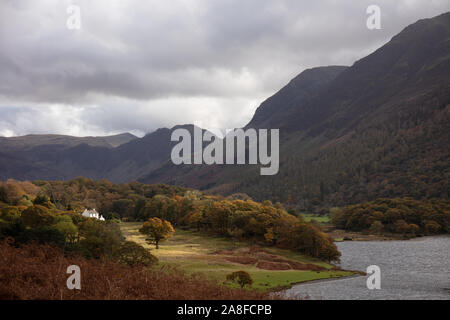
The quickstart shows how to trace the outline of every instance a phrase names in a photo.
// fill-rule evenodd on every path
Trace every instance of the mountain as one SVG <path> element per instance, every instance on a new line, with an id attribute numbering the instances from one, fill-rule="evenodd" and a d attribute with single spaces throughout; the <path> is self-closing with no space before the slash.
<path id="1" fill-rule="evenodd" d="M 14 137 L 0 137 L 0 150 L 16 150 L 33 149 L 31 148 L 47 145 L 59 145 L 62 147 L 73 147 L 82 144 L 86 144 L 95 147 L 99 147 L 114 148 L 138 138 L 130 133 L 123 133 L 123 134 L 101 137 L 77 137 L 65 135 L 45 134 L 42 135 L 36 134 Z"/>
<path id="2" fill-rule="evenodd" d="M 310 101 L 327 85 L 348 67 L 342 66 L 329 66 L 327 67 L 319 67 L 305 70 L 292 80 L 284 87 L 274 95 L 262 103 L 257 109 L 251 121 L 247 124 L 246 128 L 281 128 L 291 116 L 297 112 L 298 106 L 305 105 Z"/>
<path id="3" fill-rule="evenodd" d="M 167 165 L 142 178 L 146 182 L 164 181 L 222 193 L 244 192 L 259 200 L 269 199 L 306 210 L 358 202 L 379 197 L 409 196 L 418 198 L 427 197 L 448 197 L 450 176 L 449 168 L 450 58 L 450 12 L 434 18 L 421 20 L 406 28 L 385 45 L 349 68 L 339 67 L 330 67 L 307 70 L 291 81 L 288 85 L 262 104 L 246 128 L 279 128 L 281 137 L 280 146 L 280 171 L 277 176 L 260 177 L 257 166 L 202 166 L 192 169 Z"/>
<path id="4" fill-rule="evenodd" d="M 115 136 L 99 137 L 77 137 L 53 135 L 31 135 L 20 137 L 0 138 L 0 180 L 5 180 L 11 178 L 22 180 L 64 180 L 71 179 L 81 176 L 97 179 L 106 178 L 115 182 L 123 182 L 135 180 L 170 161 L 171 148 L 178 142 L 170 142 L 172 131 L 180 128 L 188 130 L 193 136 L 194 125 L 182 125 L 171 128 L 161 128 L 141 138 L 136 137 L 127 133 Z"/>
<path id="5" fill-rule="evenodd" d="M 195 125 L 177 125 L 170 129 L 166 128 L 159 129 L 147 135 L 140 139 L 137 139 L 121 146 L 109 153 L 107 162 L 105 166 L 108 169 L 101 174 L 114 182 L 126 182 L 132 180 L 136 180 L 158 168 L 165 163 L 170 163 L 172 147 L 179 142 L 171 142 L 171 135 L 174 130 L 181 129 L 186 129 L 193 137 Z"/>
<path id="6" fill-rule="evenodd" d="M 297 76 L 278 92 L 260 105 L 253 118 L 245 128 L 280 128 L 280 172 L 274 176 L 260 176 L 259 165 L 185 165 L 175 166 L 170 160 L 170 152 L 175 143 L 170 141 L 172 130 L 184 127 L 192 132 L 194 127 L 190 125 L 160 129 L 143 137 L 120 144 L 123 140 L 117 139 L 90 140 L 86 138 L 66 138 L 62 144 L 53 136 L 40 139 L 27 137 L 0 139 L 0 179 L 66 179 L 82 176 L 98 179 L 106 178 L 118 182 L 134 180 L 150 183 L 160 182 L 198 188 L 207 191 L 226 194 L 243 192 L 258 200 L 271 199 L 302 210 L 316 210 L 374 199 L 380 197 L 449 198 L 450 95 L 450 12 L 433 18 L 421 20 L 407 27 L 382 47 L 349 67 L 333 66 L 308 69 Z"/>
<path id="7" fill-rule="evenodd" d="M 65 179 L 84 175 L 97 178 L 102 178 L 98 171 L 103 169 L 104 158 L 106 158 L 111 149 L 137 139 L 137 137 L 129 133 L 124 133 L 116 135 L 101 137 L 76 137 L 64 135 L 30 135 L 15 137 L 0 137 L 0 179 L 5 180 L 11 178 L 22 180 L 44 179 L 51 180 Z"/>
<path id="8" fill-rule="evenodd" d="M 309 101 L 319 94 L 321 89 L 325 88 L 328 84 L 348 67 L 342 66 L 328 66 L 326 67 L 319 67 L 306 70 L 301 73 L 293 79 L 284 87 L 274 95 L 262 103 L 257 109 L 254 116 L 245 129 L 252 128 L 280 128 L 296 111 L 299 105 L 302 105 Z M 140 180 L 146 182 L 151 182 L 162 181 L 171 184 L 183 185 L 201 189 L 203 190 L 220 185 L 222 180 L 228 180 L 224 189 L 222 186 L 215 191 L 222 193 L 228 193 L 227 187 L 231 187 L 240 181 L 240 175 L 247 169 L 240 166 L 201 166 L 181 165 L 177 166 L 170 162 L 166 162 L 163 166 L 143 176 Z M 287 132 L 283 129 L 281 133 Z"/>
<path id="9" fill-rule="evenodd" d="M 114 148 L 120 146 L 129 142 L 133 140 L 137 139 L 137 137 L 130 133 L 121 133 L 123 134 L 119 134 L 110 136 L 103 137 L 104 141 Z"/>
<path id="10" fill-rule="evenodd" d="M 449 36 L 450 28 L 450 12 L 431 19 L 425 19 L 407 27 L 399 34 L 393 37 L 391 41 L 370 55 L 358 61 L 350 68 L 341 73 L 317 98 L 297 109 L 295 115 L 286 119 L 285 127 L 291 129 L 310 130 L 314 135 L 322 132 L 325 128 L 340 131 L 344 129 L 351 129 L 365 121 L 369 122 L 375 116 L 383 120 L 394 115 L 392 113 L 412 112 L 432 99 L 447 101 L 450 94 L 449 86 L 450 46 Z"/>

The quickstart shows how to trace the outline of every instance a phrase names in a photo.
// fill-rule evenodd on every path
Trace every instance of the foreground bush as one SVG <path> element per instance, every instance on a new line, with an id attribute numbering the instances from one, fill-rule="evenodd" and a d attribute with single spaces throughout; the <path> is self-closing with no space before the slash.
<path id="1" fill-rule="evenodd" d="M 79 256 L 65 257 L 59 249 L 48 245 L 28 244 L 17 248 L 10 242 L 3 240 L 0 244 L 0 300 L 9 299 L 43 299 L 47 300 L 60 299 L 148 299 L 165 300 L 172 299 L 176 300 L 191 299 L 267 299 L 269 295 L 259 292 L 228 288 L 198 276 L 188 276 L 179 271 L 158 269 L 150 269 L 140 266 L 130 266 L 106 260 L 87 260 Z M 70 290 L 65 286 L 69 275 L 65 272 L 69 265 L 78 265 L 81 270 L 81 290 Z"/>
<path id="2" fill-rule="evenodd" d="M 253 280 L 250 275 L 250 274 L 245 271 L 236 271 L 226 276 L 226 278 L 227 280 L 235 282 L 239 284 L 241 288 L 244 288 L 246 285 L 251 286 L 253 282 Z"/>
<path id="3" fill-rule="evenodd" d="M 141 265 L 142 266 L 149 266 L 154 265 L 158 263 L 157 257 L 153 255 L 146 249 L 142 246 L 132 241 L 125 241 L 118 250 L 117 255 L 119 261 L 128 265 L 133 266 Z"/>

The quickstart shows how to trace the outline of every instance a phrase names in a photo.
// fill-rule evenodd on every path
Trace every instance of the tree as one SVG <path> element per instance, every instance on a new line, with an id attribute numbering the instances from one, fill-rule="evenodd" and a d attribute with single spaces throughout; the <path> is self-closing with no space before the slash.
<path id="1" fill-rule="evenodd" d="M 53 224 L 55 217 L 51 214 L 47 208 L 39 205 L 35 205 L 30 207 L 23 211 L 21 217 L 23 222 L 27 227 L 36 228 L 40 227 L 49 226 Z"/>
<path id="2" fill-rule="evenodd" d="M 226 276 L 226 279 L 230 281 L 232 281 L 238 283 L 241 287 L 242 288 L 247 285 L 251 286 L 253 282 L 253 280 L 250 275 L 250 274 L 244 271 L 236 271 Z"/>
<path id="3" fill-rule="evenodd" d="M 425 225 L 425 230 L 427 234 L 435 234 L 439 233 L 439 232 L 441 228 L 439 224 L 437 222 L 433 221 L 427 221 Z"/>
<path id="4" fill-rule="evenodd" d="M 157 263 L 158 259 L 142 246 L 132 241 L 125 241 L 118 250 L 117 254 L 120 261 L 128 265 L 140 265 L 149 266 Z"/>
<path id="5" fill-rule="evenodd" d="M 119 225 L 114 222 L 104 222 L 94 219 L 85 218 L 79 226 L 80 244 L 85 250 L 86 256 L 89 257 L 99 258 L 103 256 L 112 257 L 121 246 L 123 239 Z"/>
<path id="6" fill-rule="evenodd" d="M 12 222 L 17 220 L 20 219 L 20 213 L 17 207 L 11 206 L 7 206 L 0 209 L 0 222 Z"/>
<path id="7" fill-rule="evenodd" d="M 41 195 L 37 195 L 35 199 L 32 201 L 34 205 L 40 205 L 48 208 L 52 208 L 54 206 L 50 200 L 46 195 L 40 194 Z"/>
<path id="8" fill-rule="evenodd" d="M 74 243 L 75 240 L 77 236 L 78 230 L 76 226 L 74 224 L 70 216 L 66 215 L 60 215 L 62 216 L 57 216 L 55 220 L 56 220 L 54 227 L 56 229 L 65 235 L 65 239 L 70 243 Z"/>
<path id="9" fill-rule="evenodd" d="M 42 226 L 38 227 L 29 229 L 25 229 L 22 233 L 20 233 L 16 239 L 15 239 L 17 243 L 25 243 L 33 241 L 37 241 L 40 243 L 52 243 L 57 245 L 63 247 L 65 243 L 65 238 L 64 234 L 55 228 L 50 226 Z"/>
<path id="10" fill-rule="evenodd" d="M 397 233 L 406 234 L 407 234 L 409 230 L 409 225 L 404 221 L 406 220 L 397 220 L 394 225 L 395 225 L 395 230 Z"/>
<path id="11" fill-rule="evenodd" d="M 8 193 L 5 187 L 6 186 L 0 186 L 0 202 L 9 203 Z"/>
<path id="12" fill-rule="evenodd" d="M 156 217 L 158 218 L 167 220 L 175 224 L 177 219 L 177 201 L 166 196 L 162 195 L 155 195 L 151 200 L 146 203 L 140 214 L 141 218 L 147 219 L 152 217 Z"/>
<path id="13" fill-rule="evenodd" d="M 381 234 L 383 230 L 383 224 L 379 221 L 374 221 L 371 225 L 369 231 L 372 234 Z"/>
<path id="14" fill-rule="evenodd" d="M 159 243 L 170 238 L 175 231 L 172 226 L 170 222 L 165 220 L 162 220 L 156 217 L 154 217 L 145 222 L 139 230 L 139 232 L 147 236 L 146 241 L 150 244 L 155 244 L 157 250 L 159 247 Z"/>
<path id="15" fill-rule="evenodd" d="M 324 260 L 331 262 L 332 261 L 338 261 L 341 254 L 338 250 L 331 237 L 325 233 L 321 232 L 309 223 L 299 222 L 298 223 L 287 228 L 287 230 L 281 235 L 280 242 L 284 246 L 295 249 L 302 253 Z"/>
<path id="16" fill-rule="evenodd" d="M 269 243 L 271 244 L 275 244 L 276 242 L 276 237 L 274 233 L 273 228 L 268 228 L 266 233 L 264 235 L 265 240 Z"/>

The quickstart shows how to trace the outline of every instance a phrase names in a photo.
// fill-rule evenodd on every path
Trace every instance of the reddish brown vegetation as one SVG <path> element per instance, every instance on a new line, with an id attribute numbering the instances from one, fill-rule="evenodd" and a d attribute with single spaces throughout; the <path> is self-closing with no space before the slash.
<path id="1" fill-rule="evenodd" d="M 126 266 L 112 261 L 96 260 L 89 260 L 79 257 L 66 257 L 56 248 L 45 245 L 31 244 L 16 248 L 4 240 L 0 245 L 0 300 L 7 299 L 159 299 L 163 300 L 168 299 L 267 299 L 269 295 L 258 292 L 228 288 L 198 276 L 188 276 L 179 271 L 172 270 L 150 269 Z M 69 276 L 66 272 L 68 265 L 78 265 L 81 269 L 81 290 L 69 290 L 66 286 L 66 281 Z"/>
<path id="2" fill-rule="evenodd" d="M 290 261 L 288 262 L 292 269 L 299 270 L 319 271 L 327 270 L 326 269 L 326 268 L 316 265 L 312 264 L 306 264 L 298 262 L 292 261 Z"/>
<path id="3" fill-rule="evenodd" d="M 259 261 L 257 265 L 258 268 L 268 270 L 288 270 L 292 268 L 286 263 L 273 262 L 265 261 Z"/>
<path id="4" fill-rule="evenodd" d="M 247 265 L 256 265 L 257 268 L 268 270 L 288 270 L 292 269 L 297 270 L 319 271 L 326 270 L 326 268 L 312 264 L 307 264 L 280 256 L 268 253 L 261 248 L 256 246 L 254 246 L 249 248 L 232 251 L 226 250 L 220 250 L 213 253 L 217 255 L 223 255 L 225 260 L 235 263 Z"/>
<path id="5" fill-rule="evenodd" d="M 249 253 L 255 253 L 260 252 L 262 251 L 261 247 L 257 246 L 251 246 L 249 249 Z"/>
<path id="6" fill-rule="evenodd" d="M 218 250 L 214 252 L 211 254 L 224 255 L 233 255 L 233 251 L 229 250 Z"/>
<path id="7" fill-rule="evenodd" d="M 226 257 L 226 260 L 230 261 L 230 262 L 242 264 L 246 265 L 250 265 L 254 264 L 258 262 L 258 259 L 250 257 L 240 256 L 229 256 L 231 257 Z"/>

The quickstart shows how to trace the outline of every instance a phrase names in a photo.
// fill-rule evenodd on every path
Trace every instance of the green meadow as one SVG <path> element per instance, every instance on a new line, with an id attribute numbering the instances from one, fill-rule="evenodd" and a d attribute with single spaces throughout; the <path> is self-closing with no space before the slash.
<path id="1" fill-rule="evenodd" d="M 302 214 L 306 222 L 310 222 L 311 220 L 315 220 L 320 223 L 323 224 L 327 224 L 331 223 L 331 219 L 329 215 L 324 215 L 306 214 Z"/>

